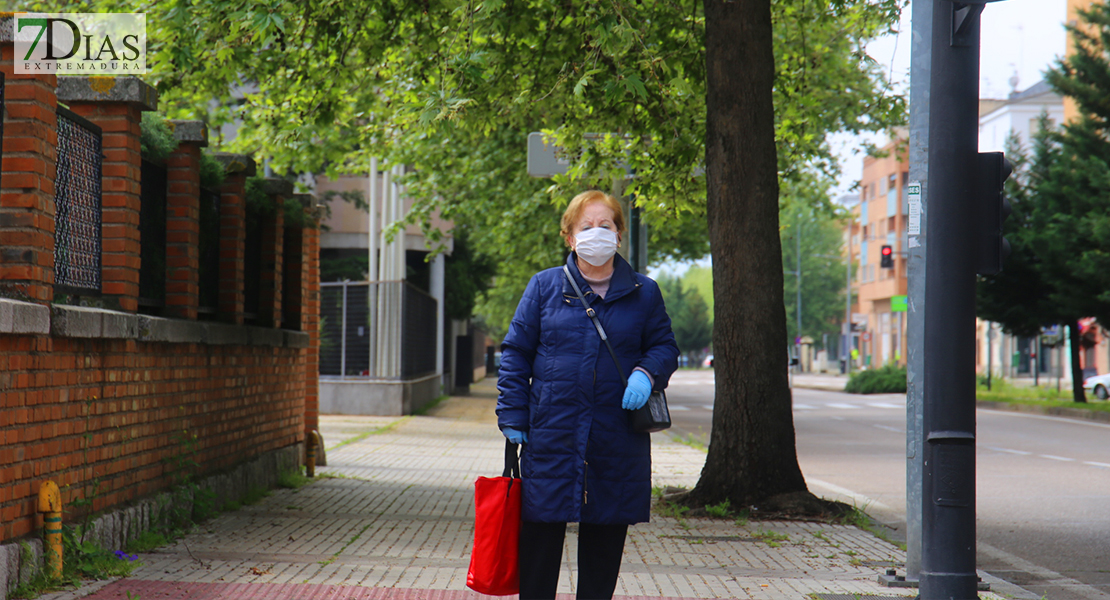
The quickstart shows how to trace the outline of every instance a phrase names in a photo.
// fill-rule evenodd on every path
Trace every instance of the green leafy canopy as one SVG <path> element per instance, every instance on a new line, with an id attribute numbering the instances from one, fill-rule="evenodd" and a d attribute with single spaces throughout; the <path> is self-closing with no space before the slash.
<path id="1" fill-rule="evenodd" d="M 470 225 L 475 251 L 493 256 L 501 268 L 498 286 L 523 287 L 517 272 L 553 263 L 560 244 L 548 223 L 574 194 L 586 187 L 608 188 L 626 168 L 635 174 L 626 190 L 646 213 L 653 259 L 701 257 L 709 251 L 705 226 L 705 19 L 700 1 L 670 1 L 426 0 L 417 4 L 380 0 L 330 0 L 300 3 L 271 0 L 115 0 L 89 3 L 97 8 L 147 12 L 151 75 L 169 117 L 202 119 L 215 127 L 238 119 L 238 136 L 226 149 L 253 152 L 278 172 L 364 172 L 371 156 L 416 167 L 403 180 L 416 203 L 409 221 L 421 221 L 438 210 L 458 224 Z M 776 132 L 781 177 L 790 180 L 809 167 L 834 176 L 838 168 L 825 138 L 832 132 L 880 131 L 904 121 L 905 100 L 892 92 L 879 65 L 866 54 L 865 43 L 892 30 L 903 0 L 776 0 L 771 3 L 774 23 Z M 529 180 L 523 166 L 526 133 L 546 130 L 577 160 L 569 173 L 549 181 Z"/>

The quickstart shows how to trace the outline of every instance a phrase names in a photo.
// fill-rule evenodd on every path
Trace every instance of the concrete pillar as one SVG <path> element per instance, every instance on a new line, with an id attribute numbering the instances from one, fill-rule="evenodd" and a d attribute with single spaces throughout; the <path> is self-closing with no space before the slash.
<path id="1" fill-rule="evenodd" d="M 430 294 L 437 300 L 436 327 L 436 374 L 442 376 L 444 372 L 443 356 L 445 293 L 445 258 L 444 254 L 439 254 L 432 260 L 430 282 Z"/>

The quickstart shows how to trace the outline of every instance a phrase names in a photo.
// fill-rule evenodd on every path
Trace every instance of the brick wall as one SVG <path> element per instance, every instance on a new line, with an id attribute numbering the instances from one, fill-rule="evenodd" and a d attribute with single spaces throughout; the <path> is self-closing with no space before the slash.
<path id="1" fill-rule="evenodd" d="M 0 289 L 8 294 L 37 301 L 50 300 L 53 280 L 53 238 L 54 232 L 53 193 L 55 150 L 57 140 L 56 97 L 54 93 L 57 78 L 52 75 L 16 75 L 12 64 L 13 48 L 12 43 L 2 43 L 0 47 L 0 69 L 5 75 L 5 92 L 3 158 L 5 173 L 0 185 L 0 266 Z"/>
<path id="2" fill-rule="evenodd" d="M 306 348 L 259 345 L 187 343 L 151 343 L 128 339 L 85 339 L 38 335 L 0 335 L 0 472 L 0 542 L 28 534 L 36 528 L 35 500 L 41 481 L 52 480 L 61 486 L 67 506 L 77 498 L 90 497 L 98 511 L 165 489 L 180 476 L 172 471 L 185 461 L 197 461 L 196 475 L 220 472 L 256 456 L 303 441 Z M 195 445 L 184 439 L 195 435 Z"/>
<path id="3" fill-rule="evenodd" d="M 98 512 L 165 490 L 181 479 L 183 464 L 197 477 L 229 471 L 260 456 L 303 443 L 306 430 L 316 429 L 318 285 L 318 217 L 311 198 L 301 198 L 308 217 L 303 225 L 290 230 L 279 216 L 270 225 L 262 274 L 265 307 L 256 326 L 243 325 L 243 269 L 234 260 L 243 256 L 242 190 L 254 161 L 243 156 L 224 157 L 228 178 L 222 191 L 220 306 L 216 316 L 197 315 L 199 154 L 206 141 L 203 123 L 174 122 L 179 148 L 168 160 L 166 306 L 139 315 L 137 278 L 142 259 L 138 215 L 142 185 L 138 141 L 142 111 L 157 108 L 155 90 L 136 78 L 12 77 L 11 44 L 0 41 L 0 67 L 8 77 L 3 169 L 0 175 L 0 543 L 33 533 L 40 524 L 35 501 L 41 483 L 50 479 L 61 486 L 65 504 L 87 497 Z M 61 100 L 104 131 L 102 296 L 54 291 L 56 107 Z M 273 200 L 280 205 L 289 188 L 276 186 Z M 68 511 L 67 521 L 81 514 Z"/>

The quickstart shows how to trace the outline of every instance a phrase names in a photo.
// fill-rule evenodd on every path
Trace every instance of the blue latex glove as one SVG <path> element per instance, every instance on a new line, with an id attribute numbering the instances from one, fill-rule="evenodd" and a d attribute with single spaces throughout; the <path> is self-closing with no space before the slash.
<path id="1" fill-rule="evenodd" d="M 648 377 L 644 372 L 638 370 L 633 372 L 629 378 L 622 402 L 622 408 L 629 410 L 635 410 L 640 408 L 646 404 L 647 400 L 651 393 L 651 383 Z"/>
<path id="2" fill-rule="evenodd" d="M 528 439 L 527 432 L 525 432 L 506 427 L 502 429 L 503 435 L 511 442 L 517 444 L 527 443 Z"/>

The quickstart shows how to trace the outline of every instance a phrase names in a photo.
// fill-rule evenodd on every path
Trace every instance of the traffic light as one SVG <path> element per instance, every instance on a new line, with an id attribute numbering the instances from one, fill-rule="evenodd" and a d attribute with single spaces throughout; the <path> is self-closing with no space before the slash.
<path id="1" fill-rule="evenodd" d="M 1010 253 L 1010 243 L 1002 236 L 1003 222 L 1011 212 L 1011 207 L 1004 194 L 1004 183 L 1012 173 L 1012 166 L 1002 152 L 978 153 L 978 168 L 979 172 L 977 176 L 975 222 L 977 227 L 975 245 L 976 253 L 975 262 L 977 275 L 992 275 L 1001 271 L 1003 263 Z"/>
<path id="2" fill-rule="evenodd" d="M 894 268 L 892 245 L 881 245 L 881 251 L 880 268 Z"/>

